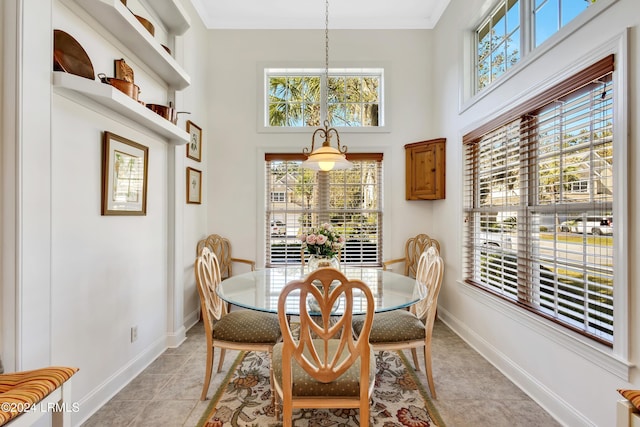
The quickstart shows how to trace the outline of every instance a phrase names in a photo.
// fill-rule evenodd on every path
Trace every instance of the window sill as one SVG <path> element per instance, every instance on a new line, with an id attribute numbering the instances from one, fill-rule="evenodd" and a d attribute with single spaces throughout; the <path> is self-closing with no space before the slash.
<path id="1" fill-rule="evenodd" d="M 288 134 L 290 133 L 295 134 L 312 134 L 317 128 L 323 128 L 323 126 L 319 126 L 314 128 L 310 127 L 270 127 L 260 126 L 257 130 L 258 133 Z M 345 133 L 362 134 L 390 133 L 392 129 L 388 126 L 380 126 L 376 127 L 334 127 L 341 134 Z"/>
<path id="2" fill-rule="evenodd" d="M 527 328 L 580 356 L 597 366 L 602 368 L 625 381 L 629 381 L 630 370 L 633 364 L 614 354 L 612 350 L 604 346 L 590 341 L 585 337 L 570 332 L 544 319 L 517 308 L 516 306 L 493 296 L 473 286 L 458 280 L 457 282 L 462 293 L 474 300 L 479 302 L 515 321 Z"/>

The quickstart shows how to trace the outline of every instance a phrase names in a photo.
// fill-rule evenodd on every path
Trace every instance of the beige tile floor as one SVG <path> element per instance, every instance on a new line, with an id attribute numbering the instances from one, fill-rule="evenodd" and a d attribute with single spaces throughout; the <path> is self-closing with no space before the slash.
<path id="1" fill-rule="evenodd" d="M 434 328 L 432 348 L 434 377 L 438 398 L 434 402 L 447 427 L 551 427 L 559 425 L 553 418 L 442 323 L 437 321 Z M 92 416 L 83 426 L 88 427 L 99 426 L 184 426 L 195 427 L 210 401 L 199 401 L 205 369 L 206 350 L 203 324 L 199 323 L 188 331 L 186 341 L 177 349 L 168 349 L 143 372 Z M 222 373 L 213 376 L 207 398 L 212 398 L 238 353 L 228 351 Z M 417 374 L 428 391 L 423 365 Z"/>

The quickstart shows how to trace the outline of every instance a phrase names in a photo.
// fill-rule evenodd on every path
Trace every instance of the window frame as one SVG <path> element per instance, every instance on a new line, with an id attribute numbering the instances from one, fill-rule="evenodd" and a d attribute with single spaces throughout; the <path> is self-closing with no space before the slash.
<path id="1" fill-rule="evenodd" d="M 383 233 L 385 216 L 384 211 L 384 187 L 385 183 L 384 164 L 384 152 L 378 151 L 369 153 L 347 153 L 347 158 L 353 162 L 363 161 L 376 162 L 376 175 L 377 179 L 376 190 L 377 208 L 363 211 L 359 209 L 357 211 L 377 215 L 377 229 L 376 262 L 370 263 L 359 261 L 350 263 L 343 258 L 341 262 L 351 265 L 358 265 L 376 267 L 382 267 L 384 242 Z M 270 150 L 262 155 L 262 167 L 265 171 L 263 185 L 264 194 L 268 194 L 267 183 L 267 176 L 268 172 L 265 168 L 270 161 L 303 161 L 305 157 L 302 153 L 278 152 Z M 282 265 L 282 263 L 273 263 L 268 259 L 269 252 L 268 243 L 274 237 L 268 228 L 265 228 L 265 239 L 263 261 L 265 266 L 272 267 Z M 265 207 L 262 211 L 262 222 L 267 224 L 273 221 L 273 211 L 270 207 L 271 199 L 264 199 L 261 205 Z M 349 214 L 353 209 L 345 208 L 341 209 L 326 211 L 327 216 L 332 212 Z M 307 211 L 312 215 L 316 215 L 320 212 L 317 206 Z M 288 214 L 300 213 L 307 210 L 291 209 Z M 343 247 L 341 257 L 345 257 L 349 254 Z M 315 177 L 313 185 L 321 185 Z M 331 185 L 327 174 L 326 181 L 327 185 Z M 320 225 L 315 223 L 310 226 L 316 227 Z M 277 215 L 286 211 L 276 211 Z M 294 237 L 292 244 L 294 245 L 297 241 Z M 335 173 L 343 173 L 346 171 L 335 171 Z M 344 184 L 345 188 L 352 186 Z M 335 230 L 341 233 L 340 229 Z M 299 258 L 295 258 L 298 263 Z"/>
<path id="2" fill-rule="evenodd" d="M 308 133 L 313 131 L 314 127 L 306 126 L 291 127 L 287 126 L 268 126 L 268 80 L 270 72 L 274 74 L 280 72 L 293 73 L 297 75 L 317 75 L 321 77 L 321 85 L 325 79 L 325 69 L 317 64 L 295 63 L 296 64 L 280 63 L 275 64 L 269 63 L 259 63 L 256 70 L 257 82 L 257 98 L 259 102 L 257 106 L 258 110 L 256 128 L 258 133 L 277 133 L 281 134 L 292 133 Z M 380 124 L 376 126 L 335 126 L 341 133 L 388 133 L 392 131 L 391 122 L 391 112 L 384 106 L 389 104 L 389 98 L 390 64 L 385 62 L 376 62 L 359 64 L 350 62 L 346 64 L 336 63 L 336 65 L 329 68 L 329 76 L 346 74 L 353 75 L 359 74 L 363 76 L 371 75 L 373 70 L 380 74 L 379 97 L 379 110 Z M 321 101 L 321 110 L 325 108 Z M 324 117 L 321 112 L 321 122 Z"/>
<path id="3" fill-rule="evenodd" d="M 627 257 L 628 191 L 628 175 L 626 162 L 619 162 L 614 170 L 615 194 L 613 209 L 618 212 L 614 248 L 614 258 L 618 260 L 614 273 L 615 286 L 614 299 L 616 330 L 615 328 L 613 347 L 605 346 L 527 311 L 509 302 L 503 300 L 475 286 L 466 284 L 461 277 L 458 281 L 464 294 L 500 312 L 529 329 L 537 332 L 571 351 L 597 363 L 623 380 L 628 380 L 632 364 L 629 360 L 629 337 L 628 276 Z M 512 98 L 506 105 L 502 105 L 483 119 L 483 123 L 494 120 L 517 105 L 519 99 L 526 99 L 534 97 L 609 54 L 615 54 L 614 90 L 617 95 L 614 101 L 614 124 L 615 128 L 614 149 L 618 158 L 626 158 L 628 149 L 627 101 L 628 57 L 628 30 L 624 29 L 618 36 L 599 46 L 584 55 L 579 63 L 575 63 L 533 87 L 526 96 Z M 465 134 L 476 129 L 479 125 L 475 122 L 460 133 Z M 603 8 L 612 5 L 608 2 L 601 2 Z M 464 213 L 461 208 L 462 218 Z"/>
<path id="4" fill-rule="evenodd" d="M 474 26 L 473 35 L 474 56 L 473 65 L 473 89 L 475 93 L 479 93 L 485 90 L 489 87 L 502 76 L 506 74 L 527 56 L 545 44 L 546 42 L 587 12 L 588 9 L 594 8 L 597 3 L 588 4 L 585 9 L 564 25 L 560 22 L 556 22 L 557 29 L 536 47 L 536 26 L 537 18 L 536 13 L 546 6 L 551 7 L 548 0 L 543 0 L 536 10 L 535 0 L 498 0 L 490 12 L 484 16 L 480 23 Z M 511 1 L 517 2 L 519 10 L 519 21 L 517 27 L 520 41 L 519 46 L 519 58 L 513 65 L 509 66 L 505 57 L 505 68 L 499 76 L 491 80 L 482 88 L 479 87 L 479 67 L 478 46 L 480 42 L 478 39 L 478 33 L 487 25 L 493 22 L 494 16 L 498 14 L 501 9 L 505 9 L 503 18 L 507 19 L 508 14 L 507 5 Z M 558 0 L 558 18 L 561 19 L 562 2 L 567 0 Z M 496 25 L 491 25 L 489 31 L 493 31 Z M 490 63 L 489 77 L 492 75 L 491 62 Z M 491 50 L 489 56 L 491 57 L 495 50 Z M 510 31 L 507 27 L 505 31 Z"/>
<path id="5" fill-rule="evenodd" d="M 522 47 L 521 58 L 514 66 L 510 67 L 510 71 L 504 73 L 480 91 L 477 90 L 476 58 L 477 44 L 475 33 L 482 23 L 486 21 L 488 14 L 476 21 L 469 24 L 470 31 L 465 32 L 462 63 L 463 71 L 460 77 L 460 85 L 463 89 L 459 95 L 459 113 L 463 113 L 508 82 L 560 43 L 571 36 L 619 0 L 601 0 L 593 4 L 534 49 L 529 48 L 525 51 L 525 47 L 532 46 L 531 33 L 531 20 L 523 20 L 521 30 L 521 43 Z M 529 96 L 531 90 L 527 89 L 513 98 L 521 99 Z M 521 14 L 530 13 L 528 1 L 521 5 Z M 584 65 L 584 60 L 579 63 Z M 566 69 L 559 72 L 565 73 Z"/>

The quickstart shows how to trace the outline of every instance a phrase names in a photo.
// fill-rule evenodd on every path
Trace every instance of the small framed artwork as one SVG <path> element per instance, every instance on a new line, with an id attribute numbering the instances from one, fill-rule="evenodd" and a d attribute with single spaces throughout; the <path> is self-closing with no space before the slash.
<path id="1" fill-rule="evenodd" d="M 146 215 L 148 155 L 148 147 L 106 131 L 103 134 L 102 171 L 102 196 L 101 211 L 102 215 Z"/>
<path id="2" fill-rule="evenodd" d="M 192 204 L 201 204 L 201 197 L 202 191 L 201 187 L 202 183 L 202 172 L 199 170 L 193 168 L 187 167 L 186 172 L 186 186 L 187 184 L 186 193 L 187 203 Z"/>
<path id="3" fill-rule="evenodd" d="M 202 147 L 202 129 L 191 121 L 186 121 L 186 128 L 188 134 L 189 132 L 190 138 L 189 142 L 187 145 L 187 157 L 199 162 L 201 161 Z"/>

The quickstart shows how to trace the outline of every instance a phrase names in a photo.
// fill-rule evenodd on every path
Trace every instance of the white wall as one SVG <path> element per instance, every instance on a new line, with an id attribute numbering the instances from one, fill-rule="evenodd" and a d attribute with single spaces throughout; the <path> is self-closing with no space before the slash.
<path id="1" fill-rule="evenodd" d="M 324 31 L 210 31 L 211 86 L 210 90 L 211 114 L 207 128 L 209 132 L 207 159 L 209 167 L 207 196 L 209 200 L 208 232 L 216 232 L 231 238 L 234 256 L 256 260 L 258 266 L 264 265 L 264 160 L 263 153 L 271 151 L 301 152 L 304 147 L 310 147 L 312 130 L 301 133 L 258 133 L 256 124 L 261 97 L 257 84 L 262 75 L 261 65 L 324 67 Z M 387 133 L 340 133 L 341 141 L 351 151 L 384 151 L 385 192 L 384 197 L 385 257 L 401 256 L 406 238 L 424 231 L 439 238 L 443 230 L 430 222 L 429 212 L 434 203 L 419 201 L 405 202 L 404 183 L 405 144 L 440 136 L 433 130 L 432 119 L 434 105 L 431 99 L 431 75 L 432 71 L 431 36 L 429 31 L 360 31 L 330 30 L 330 67 L 385 66 L 386 105 L 391 121 L 391 131 Z"/>
<path id="2" fill-rule="evenodd" d="M 160 23 L 156 22 L 156 39 L 171 46 L 194 86 L 174 94 L 155 73 L 72 0 L 10 0 L 3 3 L 3 17 L 2 147 L 2 355 L 8 370 L 33 368 L 54 364 L 80 367 L 74 379 L 72 400 L 80 403 L 80 412 L 73 415 L 73 424 L 80 424 L 168 347 L 178 345 L 185 337 L 185 328 L 197 320 L 197 300 L 191 272 L 196 239 L 206 232 L 206 205 L 185 205 L 185 167 L 189 165 L 206 171 L 206 167 L 185 160 L 185 146 L 173 147 L 164 138 L 106 107 L 56 91 L 51 85 L 53 28 L 70 33 L 86 49 L 96 71 L 113 76 L 113 59 L 125 58 L 135 72 L 135 80 L 142 90 L 140 98 L 147 102 L 164 104 L 173 97 L 179 110 L 192 111 L 191 120 L 204 123 L 208 116 L 206 64 L 201 58 L 208 42 L 203 25 L 188 3 L 185 7 L 191 17 L 192 28 L 173 45 Z M 102 133 L 109 131 L 149 147 L 147 210 L 146 216 L 100 216 Z M 129 5 L 140 14 L 145 2 L 132 0 Z M 138 341 L 130 343 L 130 327 L 138 326 Z M 187 117 L 182 115 L 178 125 L 184 129 Z"/>
<path id="3" fill-rule="evenodd" d="M 176 176 L 177 211 L 182 213 L 177 215 L 177 226 L 182 228 L 183 243 L 175 242 L 179 250 L 180 259 L 174 264 L 183 267 L 175 272 L 180 278 L 175 281 L 182 284 L 183 319 L 179 322 L 189 328 L 199 319 L 199 299 L 195 283 L 194 266 L 197 242 L 208 234 L 208 215 L 207 206 L 210 200 L 207 191 L 210 185 L 208 180 L 209 176 L 208 154 L 213 151 L 212 145 L 216 138 L 209 125 L 212 97 L 210 88 L 211 76 L 211 58 L 207 58 L 209 39 L 207 32 L 189 1 L 183 1 L 191 17 L 191 29 L 178 40 L 181 54 L 180 61 L 188 72 L 191 79 L 191 85 L 176 95 L 180 111 L 187 111 L 191 114 L 180 115 L 179 126 L 186 128 L 186 120 L 190 120 L 202 129 L 202 158 L 200 163 L 186 157 L 186 146 L 176 147 Z M 202 171 L 202 205 L 186 204 L 186 166 Z"/>
<path id="4" fill-rule="evenodd" d="M 629 188 L 628 218 L 638 218 L 639 201 L 637 188 L 640 153 L 637 148 L 638 135 L 636 123 L 640 120 L 640 109 L 638 104 L 639 36 L 637 28 L 640 18 L 636 0 L 600 1 L 595 5 L 605 11 L 523 69 L 477 103 L 461 105 L 461 83 L 464 78 L 464 51 L 465 33 L 474 27 L 490 2 L 479 0 L 464 1 L 453 0 L 435 30 L 434 67 L 433 106 L 435 131 L 447 138 L 447 189 L 448 195 L 446 203 L 434 205 L 434 220 L 447 218 L 448 232 L 439 236 L 446 255 L 445 280 L 439 302 L 439 315 L 444 320 L 560 420 L 564 425 L 595 425 L 605 427 L 614 425 L 614 405 L 619 396 L 615 388 L 640 385 L 637 367 L 631 369 L 629 380 L 610 371 L 611 366 L 625 366 L 625 358 L 608 357 L 609 349 L 593 344 L 581 345 L 578 336 L 558 334 L 553 325 L 514 311 L 497 301 L 477 292 L 460 281 L 463 275 L 460 244 L 462 235 L 462 162 L 461 137 L 486 117 L 518 98 L 522 99 L 544 81 L 582 61 L 613 39 L 618 39 L 626 27 L 631 27 L 628 48 L 628 84 L 615 96 L 627 98 L 629 115 L 628 162 L 629 174 L 628 183 L 617 183 Z M 628 265 L 629 271 L 631 315 L 629 331 L 630 343 L 630 363 L 637 363 L 640 352 L 640 343 L 637 339 L 640 323 L 637 313 L 638 290 L 637 242 L 640 237 L 637 221 L 628 222 L 628 252 L 615 259 L 616 266 Z M 621 156 L 615 162 L 625 162 Z"/>

